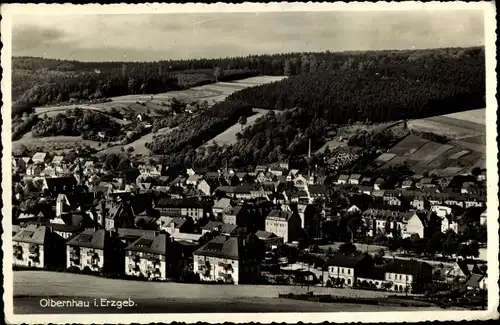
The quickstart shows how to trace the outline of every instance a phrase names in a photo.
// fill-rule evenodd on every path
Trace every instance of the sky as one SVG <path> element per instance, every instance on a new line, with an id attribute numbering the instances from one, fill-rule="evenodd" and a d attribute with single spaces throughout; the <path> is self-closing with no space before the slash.
<path id="1" fill-rule="evenodd" d="M 14 15 L 12 29 L 12 56 L 30 56 L 87 61 L 153 61 L 167 59 L 214 58 L 285 52 L 400 49 L 454 47 L 484 45 L 484 19 L 482 10 L 423 11 L 392 11 L 348 12 L 342 11 L 316 12 L 200 13 L 169 13 L 125 15 L 77 15 L 73 14 L 45 16 Z"/>

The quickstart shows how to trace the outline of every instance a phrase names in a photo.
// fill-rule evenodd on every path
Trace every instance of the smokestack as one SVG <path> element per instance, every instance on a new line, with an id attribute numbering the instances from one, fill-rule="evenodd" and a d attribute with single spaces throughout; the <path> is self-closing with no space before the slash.
<path id="1" fill-rule="evenodd" d="M 308 158 L 311 158 L 311 138 L 309 138 L 309 145 L 308 154 Z"/>

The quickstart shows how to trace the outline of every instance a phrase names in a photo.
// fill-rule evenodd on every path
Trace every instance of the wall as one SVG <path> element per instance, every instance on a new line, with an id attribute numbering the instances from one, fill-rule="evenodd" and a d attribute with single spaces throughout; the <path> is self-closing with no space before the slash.
<path id="1" fill-rule="evenodd" d="M 194 266 L 194 272 L 199 275 L 202 281 L 225 281 L 224 275 L 230 275 L 234 284 L 238 284 L 240 282 L 239 275 L 240 275 L 239 262 L 238 260 L 234 260 L 222 258 L 205 256 L 198 255 L 194 255 L 193 268 Z M 222 266 L 218 263 L 230 264 L 233 270 L 227 270 Z M 207 274 L 207 260 L 210 266 Z"/>
<path id="2" fill-rule="evenodd" d="M 13 241 L 13 246 L 22 246 L 22 253 L 21 260 L 13 256 L 13 265 L 25 266 L 29 267 L 42 268 L 46 266 L 44 258 L 45 253 L 45 249 L 44 245 L 38 245 L 38 261 L 35 261 L 30 258 L 29 248 L 31 244 L 22 242 L 17 242 Z"/>
<path id="3" fill-rule="evenodd" d="M 328 269 L 328 277 L 331 278 L 338 278 L 345 279 L 345 284 L 349 286 L 353 286 L 355 282 L 354 268 L 349 268 L 334 266 L 329 266 Z"/>
<path id="4" fill-rule="evenodd" d="M 79 246 L 73 246 L 67 245 L 66 252 L 66 263 L 67 267 L 76 267 L 82 270 L 88 267 L 91 271 L 98 272 L 102 272 L 104 265 L 104 252 L 103 250 L 84 247 L 79 247 L 80 250 L 79 257 L 79 263 L 74 263 L 71 259 L 70 255 L 71 247 L 77 247 Z M 96 252 L 99 257 L 95 265 L 92 264 L 91 256 L 89 256 L 89 252 Z"/>
<path id="5" fill-rule="evenodd" d="M 134 252 L 128 251 L 127 250 L 125 258 L 125 274 L 131 276 L 140 277 L 142 273 L 143 277 L 147 277 L 148 268 L 153 267 L 153 262 L 147 260 L 152 256 L 146 257 L 145 255 L 141 256 L 138 264 L 139 266 L 139 270 L 135 271 L 132 266 L 136 264 L 134 257 L 137 254 L 142 254 L 138 252 Z M 156 279 L 162 280 L 166 280 L 166 265 L 165 256 L 161 255 L 153 255 L 160 260 L 159 267 L 160 274 Z M 154 277 L 150 274 L 150 278 Z"/>

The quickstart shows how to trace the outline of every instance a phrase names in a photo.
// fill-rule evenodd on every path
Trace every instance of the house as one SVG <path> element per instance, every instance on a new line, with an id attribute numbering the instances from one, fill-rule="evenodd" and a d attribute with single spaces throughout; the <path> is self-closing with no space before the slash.
<path id="1" fill-rule="evenodd" d="M 484 274 L 480 274 L 472 273 L 467 279 L 464 283 L 464 287 L 465 286 L 467 290 L 475 290 L 473 291 L 482 290 L 487 290 L 487 276 Z"/>
<path id="2" fill-rule="evenodd" d="M 70 238 L 80 233 L 87 228 L 92 228 L 100 226 L 97 221 L 92 219 L 88 213 L 81 211 L 74 211 L 76 212 L 65 213 L 52 219 L 47 225 L 52 231 L 60 236 L 65 239 Z"/>
<path id="3" fill-rule="evenodd" d="M 202 236 L 203 235 L 207 233 L 215 231 L 220 233 L 221 235 L 232 236 L 239 236 L 243 234 L 244 233 L 242 228 L 236 225 L 232 224 L 228 224 L 218 221 L 209 221 L 206 225 L 201 228 L 202 232 Z"/>
<path id="4" fill-rule="evenodd" d="M 48 161 L 46 160 L 50 157 L 48 157 L 47 153 L 42 152 L 38 152 L 34 154 L 32 158 L 32 162 L 35 164 L 44 164 Z"/>
<path id="5" fill-rule="evenodd" d="M 243 226 L 248 224 L 249 220 L 248 210 L 245 207 L 241 206 L 236 206 L 234 207 L 230 206 L 223 210 L 222 217 L 222 222 L 228 224 L 238 225 Z"/>
<path id="6" fill-rule="evenodd" d="M 446 280 L 450 282 L 456 281 L 464 283 L 472 274 L 483 275 L 484 271 L 482 270 L 477 262 L 473 260 L 459 260 L 454 263 L 452 267 L 444 274 Z"/>
<path id="7" fill-rule="evenodd" d="M 384 203 L 385 204 L 391 206 L 400 206 L 402 205 L 402 201 L 397 192 L 396 191 L 386 190 L 385 189 L 382 199 Z"/>
<path id="8" fill-rule="evenodd" d="M 77 185 L 77 181 L 74 176 L 63 176 L 59 177 L 49 177 L 51 178 L 45 177 L 43 180 L 42 190 L 47 190 L 52 194 L 50 195 L 56 196 L 61 193 L 70 193 L 74 191 Z"/>
<path id="9" fill-rule="evenodd" d="M 321 184 L 315 184 L 313 185 L 309 185 L 307 189 L 307 192 L 310 198 L 311 198 L 313 202 L 316 200 L 320 199 L 324 199 L 326 196 L 327 191 L 326 186 L 325 186 Z"/>
<path id="10" fill-rule="evenodd" d="M 125 274 L 129 276 L 145 278 L 153 280 L 164 280 L 173 278 L 177 278 L 180 274 L 184 264 L 185 259 L 179 245 L 173 240 L 169 234 L 154 232 L 145 234 L 125 248 Z"/>
<path id="11" fill-rule="evenodd" d="M 308 187 L 308 182 L 307 178 L 301 175 L 297 175 L 293 180 L 294 186 L 300 190 L 304 190 L 307 191 Z"/>
<path id="12" fill-rule="evenodd" d="M 372 186 L 372 183 L 373 181 L 371 177 L 364 176 L 366 177 L 363 177 L 360 183 L 361 185 L 368 186 Z"/>
<path id="13" fill-rule="evenodd" d="M 31 177 L 38 177 L 44 169 L 43 165 L 39 164 L 31 164 L 33 165 L 28 165 L 26 169 L 26 176 Z"/>
<path id="14" fill-rule="evenodd" d="M 366 254 L 358 256 L 348 256 L 340 254 L 335 254 L 327 261 L 328 271 L 328 281 L 344 284 L 351 287 L 355 285 L 357 278 L 357 274 L 368 268 L 372 268 L 374 264 L 374 260 L 370 255 Z"/>
<path id="15" fill-rule="evenodd" d="M 82 270 L 88 269 L 93 272 L 101 273 L 106 272 L 113 272 L 122 273 L 124 269 L 123 260 L 123 246 L 115 232 L 110 233 L 103 229 L 93 228 L 89 228 L 69 239 L 66 245 L 66 264 L 68 268 L 76 268 Z"/>
<path id="16" fill-rule="evenodd" d="M 429 188 L 434 188 L 438 186 L 434 183 L 434 182 L 432 178 L 427 177 L 423 177 L 416 185 L 416 186 L 418 189 Z"/>
<path id="17" fill-rule="evenodd" d="M 385 182 L 386 181 L 382 178 L 377 178 L 374 183 L 373 186 L 374 190 L 381 190 L 384 188 L 382 188 Z"/>
<path id="18" fill-rule="evenodd" d="M 174 214 L 186 217 L 191 217 L 195 221 L 204 217 L 210 215 L 209 209 L 196 198 L 175 199 L 171 198 L 162 198 L 156 203 L 155 208 L 159 210 L 161 215 L 170 215 Z"/>
<path id="19" fill-rule="evenodd" d="M 258 256 L 259 253 L 247 238 L 219 235 L 201 247 L 193 253 L 194 272 L 199 275 L 201 281 L 231 283 L 235 284 L 246 283 L 251 283 L 257 280 L 260 276 L 259 267 L 260 262 Z"/>
<path id="20" fill-rule="evenodd" d="M 138 166 L 139 174 L 140 172 L 141 177 L 146 178 L 158 178 L 162 176 L 166 176 L 166 172 L 168 169 L 168 167 L 164 165 L 160 164 L 155 165 L 147 164 L 142 164 Z"/>
<path id="21" fill-rule="evenodd" d="M 178 233 L 192 233 L 194 226 L 193 220 L 190 218 L 178 217 L 174 217 L 176 216 L 170 217 L 163 216 L 156 220 L 156 224 L 157 224 L 160 230 L 163 230 L 171 235 Z"/>
<path id="22" fill-rule="evenodd" d="M 401 189 L 411 189 L 413 186 L 413 181 L 414 180 L 408 179 L 404 181 L 403 181 L 401 185 Z"/>
<path id="23" fill-rule="evenodd" d="M 278 166 L 279 167 L 273 167 L 269 168 L 269 172 L 274 175 L 277 176 L 286 176 L 287 169 L 283 168 Z"/>
<path id="24" fill-rule="evenodd" d="M 271 232 L 261 231 L 263 230 L 258 230 L 255 234 L 259 239 L 265 243 L 266 248 L 276 248 L 282 245 L 283 245 L 283 238 L 279 237 L 275 234 Z"/>
<path id="25" fill-rule="evenodd" d="M 252 197 L 252 192 L 254 189 L 255 188 L 254 185 L 250 184 L 241 184 L 235 187 L 234 188 L 234 197 L 238 198 L 236 199 L 241 199 L 245 200 L 253 198 Z"/>
<path id="26" fill-rule="evenodd" d="M 462 185 L 461 190 L 461 194 L 476 194 L 477 191 L 476 186 L 474 182 L 464 182 Z"/>
<path id="27" fill-rule="evenodd" d="M 441 221 L 437 215 L 431 211 L 422 211 L 420 212 L 415 212 L 412 216 L 407 222 L 406 231 L 403 232 L 403 236 L 410 236 L 413 234 L 417 234 L 421 238 L 429 238 L 435 232 L 441 230 Z"/>
<path id="28" fill-rule="evenodd" d="M 480 224 L 482 225 L 486 225 L 487 223 L 487 211 L 486 209 L 481 213 L 480 218 Z"/>
<path id="29" fill-rule="evenodd" d="M 389 210 L 369 209 L 361 213 L 368 227 L 368 235 L 374 236 L 378 233 L 382 233 L 390 236 L 394 230 L 399 231 L 403 234 L 407 232 L 408 222 L 414 214 L 414 212 L 405 212 Z"/>
<path id="30" fill-rule="evenodd" d="M 204 178 L 206 179 L 202 179 L 198 182 L 197 189 L 204 193 L 207 196 L 212 196 L 219 185 L 220 187 L 220 183 L 217 178 Z"/>
<path id="31" fill-rule="evenodd" d="M 445 216 L 445 217 L 441 219 L 441 232 L 445 233 L 449 230 L 451 230 L 457 234 L 462 234 L 465 229 L 465 225 L 462 222 L 460 217 L 450 214 Z"/>
<path id="32" fill-rule="evenodd" d="M 428 283 L 432 282 L 433 267 L 429 263 L 413 260 L 394 259 L 388 263 L 385 268 L 385 280 L 392 285 L 388 289 L 392 291 L 414 293 L 418 293 L 423 291 L 424 286 Z"/>
<path id="33" fill-rule="evenodd" d="M 34 224 L 22 229 L 12 238 L 13 252 L 13 265 L 17 266 L 38 268 L 55 267 L 64 267 L 65 258 L 64 257 L 64 239 L 55 233 L 48 227 L 44 225 L 38 225 Z"/>
<path id="34" fill-rule="evenodd" d="M 360 184 L 361 176 L 360 174 L 352 174 L 349 178 L 348 183 L 352 185 L 358 185 Z"/>
<path id="35" fill-rule="evenodd" d="M 202 175 L 194 174 L 195 175 L 191 175 L 187 178 L 186 183 L 188 185 L 197 186 L 198 182 L 204 177 Z"/>
<path id="36" fill-rule="evenodd" d="M 275 209 L 270 212 L 266 218 L 265 225 L 265 231 L 275 233 L 278 237 L 282 237 L 285 243 L 294 241 L 298 240 L 301 230 L 301 220 L 297 212 L 289 211 L 284 211 Z"/>
<path id="37" fill-rule="evenodd" d="M 232 207 L 232 205 L 231 200 L 228 198 L 222 198 L 220 199 L 214 203 L 214 205 L 212 208 L 213 213 L 215 216 L 222 217 L 222 214 L 225 208 Z"/>
<path id="38" fill-rule="evenodd" d="M 30 158 L 32 157 L 22 157 L 21 159 L 23 160 L 26 166 L 27 166 L 33 163 L 32 159 Z"/>
<path id="39" fill-rule="evenodd" d="M 336 184 L 347 184 L 347 182 L 349 178 L 349 176 L 344 174 L 341 174 L 338 178 L 336 182 Z"/>

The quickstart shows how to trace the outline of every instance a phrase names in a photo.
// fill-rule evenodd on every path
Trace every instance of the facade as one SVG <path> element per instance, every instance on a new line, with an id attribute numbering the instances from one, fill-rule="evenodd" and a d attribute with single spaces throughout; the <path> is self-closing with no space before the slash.
<path id="1" fill-rule="evenodd" d="M 269 214 L 266 219 L 265 226 L 265 231 L 275 233 L 278 237 L 282 237 L 285 243 L 294 241 L 298 239 L 300 234 L 301 228 L 301 220 L 298 214 L 295 212 L 290 211 L 272 210 Z"/>
<path id="2" fill-rule="evenodd" d="M 336 279 L 340 280 L 344 284 L 348 286 L 355 286 L 357 278 L 357 274 L 363 270 L 363 269 L 370 268 L 374 265 L 374 261 L 369 255 L 353 256 L 347 256 L 340 254 L 336 254 L 330 258 L 327 262 L 328 268 L 328 277 L 332 282 Z"/>
<path id="3" fill-rule="evenodd" d="M 64 239 L 52 231 L 49 227 L 42 225 L 30 225 L 25 228 L 20 230 L 12 239 L 13 251 L 13 265 L 27 267 L 39 268 L 58 267 L 64 267 Z"/>
<path id="4" fill-rule="evenodd" d="M 236 225 L 240 225 L 242 226 L 248 224 L 249 220 L 249 217 L 248 212 L 246 208 L 242 206 L 237 206 L 235 207 L 228 207 L 223 211 L 222 216 L 222 222 L 228 224 Z"/>
<path id="5" fill-rule="evenodd" d="M 432 282 L 432 276 L 433 268 L 430 264 L 423 262 L 412 260 L 393 259 L 393 261 L 389 262 L 385 269 L 385 281 L 391 284 L 388 289 L 392 291 L 415 293 L 421 292 L 426 284 Z"/>
<path id="6" fill-rule="evenodd" d="M 233 237 L 221 235 L 216 237 L 193 253 L 194 272 L 199 275 L 200 279 L 207 282 L 217 282 L 237 284 L 254 282 L 260 276 L 259 267 L 259 262 L 255 255 L 255 250 L 245 238 L 237 237 Z"/>
<path id="7" fill-rule="evenodd" d="M 154 232 L 145 234 L 125 248 L 125 274 L 129 276 L 145 278 L 153 280 L 165 280 L 171 278 L 175 278 L 179 276 L 184 265 L 184 256 L 177 244 L 168 234 Z"/>
<path id="8" fill-rule="evenodd" d="M 160 211 L 160 215 L 178 215 L 186 217 L 190 217 L 194 220 L 197 220 L 209 215 L 207 208 L 196 198 L 190 198 L 188 199 L 160 199 L 155 206 L 155 208 Z"/>
<path id="9" fill-rule="evenodd" d="M 108 232 L 103 229 L 96 229 L 90 228 L 85 230 L 81 233 L 68 240 L 66 244 L 66 264 L 68 268 L 77 268 L 81 270 L 87 269 L 93 272 L 101 273 L 106 272 L 110 272 L 123 273 L 123 247 L 116 234 Z"/>

